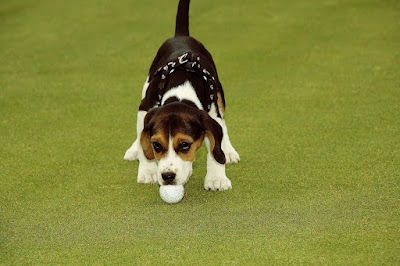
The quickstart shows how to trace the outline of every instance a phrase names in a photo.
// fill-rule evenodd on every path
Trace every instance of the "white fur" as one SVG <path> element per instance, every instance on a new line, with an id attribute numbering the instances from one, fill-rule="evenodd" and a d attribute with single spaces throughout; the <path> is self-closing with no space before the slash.
<path id="1" fill-rule="evenodd" d="M 140 136 L 143 130 L 144 126 L 144 119 L 147 113 L 146 111 L 138 111 L 137 116 L 137 137 L 136 139 L 132 145 L 126 152 L 123 160 L 132 161 L 140 159 L 138 158 L 139 150 L 142 149 L 140 142 Z"/>
<path id="2" fill-rule="evenodd" d="M 162 106 L 169 98 L 173 97 L 177 97 L 180 100 L 188 100 L 194 103 L 199 109 L 203 110 L 202 104 L 198 98 L 194 88 L 193 87 L 191 83 L 187 80 L 183 84 L 169 90 L 165 93 L 162 99 L 161 104 Z"/>
<path id="3" fill-rule="evenodd" d="M 204 187 L 206 190 L 217 191 L 223 191 L 228 190 L 232 188 L 231 182 L 227 177 L 225 171 L 225 164 L 221 164 L 216 161 L 212 155 L 210 148 L 210 142 L 207 136 L 205 139 L 206 146 L 208 151 L 207 158 L 207 173 L 205 178 Z"/>
<path id="4" fill-rule="evenodd" d="M 140 142 L 140 137 L 144 127 L 144 119 L 147 113 L 146 111 L 139 110 L 137 114 L 137 120 L 136 129 L 137 135 L 136 139 L 131 146 L 125 153 L 124 158 L 124 160 L 130 161 L 134 161 L 139 159 L 138 157 L 140 152 L 143 153 L 143 151 Z M 149 85 L 149 76 L 148 76 L 143 86 L 142 93 L 142 100 L 145 96 Z"/>
<path id="5" fill-rule="evenodd" d="M 162 174 L 171 172 L 176 174 L 175 179 L 175 184 L 180 185 L 185 184 L 188 180 L 192 173 L 192 161 L 184 161 L 175 151 L 172 143 L 172 137 L 170 136 L 169 140 L 169 144 L 168 151 L 165 157 L 161 159 L 158 163 L 158 167 L 157 174 L 159 185 L 163 184 Z"/>
<path id="6" fill-rule="evenodd" d="M 138 157 L 139 161 L 139 166 L 137 180 L 138 183 L 157 183 L 157 164 L 156 160 L 149 160 L 144 156 L 143 151 L 141 148 L 141 154 L 140 152 Z"/>

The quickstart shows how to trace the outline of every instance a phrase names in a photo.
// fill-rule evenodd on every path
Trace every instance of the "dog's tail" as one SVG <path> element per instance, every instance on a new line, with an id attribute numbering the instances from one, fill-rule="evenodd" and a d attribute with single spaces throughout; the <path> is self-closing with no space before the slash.
<path id="1" fill-rule="evenodd" d="M 178 5 L 178 9 L 176 18 L 175 37 L 178 36 L 189 36 L 189 10 L 190 0 L 180 0 Z"/>

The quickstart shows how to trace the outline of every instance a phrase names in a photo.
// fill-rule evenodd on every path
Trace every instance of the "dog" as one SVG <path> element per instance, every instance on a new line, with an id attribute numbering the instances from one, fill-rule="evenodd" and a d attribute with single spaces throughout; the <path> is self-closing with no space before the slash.
<path id="1" fill-rule="evenodd" d="M 201 147 L 204 140 L 207 148 L 207 172 L 204 183 L 204 189 L 212 191 L 224 191 L 232 188 L 231 182 L 227 177 L 225 171 L 225 163 L 238 163 L 240 158 L 230 141 L 226 124 L 224 119 L 225 107 L 225 100 L 223 91 L 212 56 L 201 43 L 189 35 L 189 8 L 190 0 L 179 0 L 174 37 L 165 41 L 158 51 L 152 63 L 142 91 L 142 99 L 137 116 L 137 137 L 130 148 L 125 153 L 124 159 L 128 161 L 140 160 L 137 179 L 138 183 L 158 183 L 162 185 L 184 185 L 192 174 L 192 165 L 195 160 L 196 151 Z"/>

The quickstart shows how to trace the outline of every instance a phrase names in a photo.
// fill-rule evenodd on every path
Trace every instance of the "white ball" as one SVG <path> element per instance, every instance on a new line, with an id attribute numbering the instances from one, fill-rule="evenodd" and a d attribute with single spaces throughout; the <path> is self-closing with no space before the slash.
<path id="1" fill-rule="evenodd" d="M 172 204 L 177 203 L 182 200 L 182 199 L 184 195 L 184 189 L 183 185 L 161 185 L 160 188 L 160 197 L 167 203 Z"/>

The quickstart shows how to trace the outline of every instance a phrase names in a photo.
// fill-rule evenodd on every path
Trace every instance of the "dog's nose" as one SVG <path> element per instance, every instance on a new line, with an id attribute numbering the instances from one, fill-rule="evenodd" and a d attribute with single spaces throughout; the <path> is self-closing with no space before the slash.
<path id="1" fill-rule="evenodd" d="M 176 174 L 171 172 L 166 172 L 168 173 L 163 173 L 162 176 L 163 180 L 167 182 L 172 182 L 175 178 Z"/>

